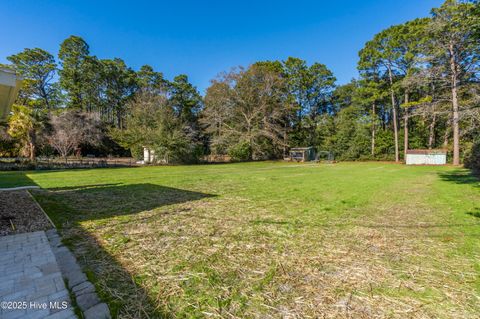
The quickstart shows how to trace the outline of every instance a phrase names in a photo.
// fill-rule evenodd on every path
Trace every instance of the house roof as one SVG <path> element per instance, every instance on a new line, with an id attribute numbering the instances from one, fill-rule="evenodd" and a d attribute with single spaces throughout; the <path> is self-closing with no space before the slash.
<path id="1" fill-rule="evenodd" d="M 447 154 L 447 150 L 443 149 L 413 149 L 412 150 L 408 150 L 407 149 L 406 154 L 427 155 L 445 155 Z"/>
<path id="2" fill-rule="evenodd" d="M 8 69 L 4 68 L 0 68 L 0 121 L 5 120 L 9 113 L 10 109 L 14 102 L 21 86 L 21 78 L 17 75 L 15 71 Z"/>

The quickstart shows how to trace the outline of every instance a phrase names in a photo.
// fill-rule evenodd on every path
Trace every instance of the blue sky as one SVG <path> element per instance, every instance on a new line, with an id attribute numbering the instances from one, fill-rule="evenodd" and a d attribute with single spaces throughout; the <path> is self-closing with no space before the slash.
<path id="1" fill-rule="evenodd" d="M 441 5 L 441 0 L 379 0 L 255 1 L 141 1 L 88 1 L 8 0 L 3 2 L 0 14 L 0 63 L 5 63 L 7 56 L 27 48 L 40 47 L 56 55 L 61 41 L 72 34 L 81 36 L 89 43 L 92 54 L 102 58 L 120 57 L 135 70 L 144 64 L 149 64 L 169 78 L 182 73 L 187 74 L 191 82 L 198 87 L 203 94 L 211 79 L 219 73 L 239 65 L 246 66 L 253 62 L 261 60 L 282 60 L 290 56 L 300 57 L 309 63 L 318 62 L 326 64 L 334 73 L 341 85 L 356 76 L 357 53 L 374 34 L 391 25 L 401 23 L 414 18 L 428 16 L 431 8 Z"/>

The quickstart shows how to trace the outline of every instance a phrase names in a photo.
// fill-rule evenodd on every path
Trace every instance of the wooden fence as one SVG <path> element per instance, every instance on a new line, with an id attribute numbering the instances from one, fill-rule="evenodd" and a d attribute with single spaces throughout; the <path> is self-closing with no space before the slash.
<path id="1" fill-rule="evenodd" d="M 209 163 L 226 163 L 231 162 L 231 157 L 227 155 L 207 155 L 202 158 L 202 161 Z"/>

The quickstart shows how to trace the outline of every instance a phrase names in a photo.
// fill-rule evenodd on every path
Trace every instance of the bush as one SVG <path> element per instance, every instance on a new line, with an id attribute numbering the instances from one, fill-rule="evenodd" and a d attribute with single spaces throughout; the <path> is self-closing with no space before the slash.
<path id="1" fill-rule="evenodd" d="M 9 136 L 6 132 L 6 128 L 0 127 L 0 157 L 13 157 L 18 155 L 18 144 L 17 146 L 18 141 Z"/>
<path id="2" fill-rule="evenodd" d="M 464 163 L 466 167 L 472 170 L 477 173 L 480 173 L 480 140 L 477 140 L 477 141 L 473 143 L 471 148 L 466 152 L 465 157 Z"/>
<path id="3" fill-rule="evenodd" d="M 176 164 L 191 164 L 198 163 L 200 157 L 204 154 L 202 146 L 193 142 L 189 144 L 183 143 L 179 143 L 174 151 L 167 152 L 169 155 L 169 163 Z M 162 154 L 159 151 L 158 154 Z"/>
<path id="4" fill-rule="evenodd" d="M 252 155 L 252 151 L 249 143 L 247 142 L 240 142 L 228 148 L 228 155 L 235 161 L 246 161 L 251 159 Z"/>

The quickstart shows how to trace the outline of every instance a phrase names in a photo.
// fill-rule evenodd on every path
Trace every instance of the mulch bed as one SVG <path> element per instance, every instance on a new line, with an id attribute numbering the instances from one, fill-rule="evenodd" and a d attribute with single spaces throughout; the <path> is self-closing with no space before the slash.
<path id="1" fill-rule="evenodd" d="M 54 228 L 37 204 L 25 190 L 19 191 L 0 191 L 0 236 L 45 230 Z"/>

